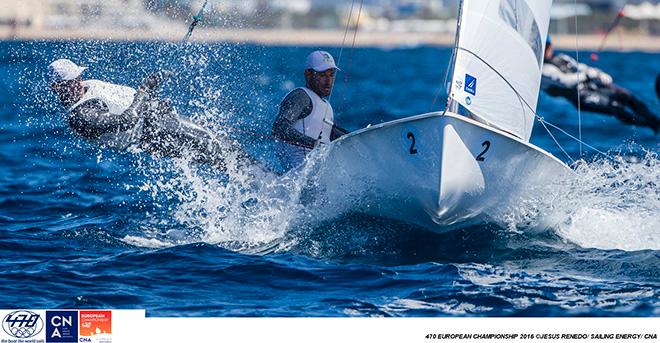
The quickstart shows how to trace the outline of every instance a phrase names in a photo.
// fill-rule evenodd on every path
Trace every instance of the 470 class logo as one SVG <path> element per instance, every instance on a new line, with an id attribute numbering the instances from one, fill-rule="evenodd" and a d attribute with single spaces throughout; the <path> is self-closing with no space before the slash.
<path id="1" fill-rule="evenodd" d="M 21 310 L 12 312 L 5 316 L 2 322 L 2 327 L 5 332 L 11 336 L 17 338 L 29 338 L 39 334 L 44 327 L 43 321 L 40 315 L 34 312 Z"/>

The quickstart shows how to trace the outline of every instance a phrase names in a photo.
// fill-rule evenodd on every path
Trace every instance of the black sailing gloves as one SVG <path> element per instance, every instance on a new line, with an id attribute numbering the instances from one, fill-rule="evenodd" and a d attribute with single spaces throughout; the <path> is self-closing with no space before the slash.
<path id="1" fill-rule="evenodd" d="M 173 73 L 169 71 L 159 71 L 148 76 L 144 79 L 140 87 L 140 90 L 152 95 L 159 89 L 161 85 L 171 77 Z"/>
<path id="2" fill-rule="evenodd" d="M 159 102 L 155 94 L 162 84 L 173 74 L 169 71 L 161 71 L 152 74 L 146 77 L 138 89 L 131 105 L 123 114 L 128 118 L 133 118 L 135 122 L 146 125 L 150 125 L 154 122 L 158 121 L 160 116 L 165 112 L 174 112 L 170 100 L 160 101 Z"/>

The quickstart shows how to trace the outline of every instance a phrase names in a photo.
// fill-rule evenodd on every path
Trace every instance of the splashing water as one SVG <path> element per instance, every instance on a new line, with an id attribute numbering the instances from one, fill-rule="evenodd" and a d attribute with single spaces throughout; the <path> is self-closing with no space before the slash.
<path id="1" fill-rule="evenodd" d="M 569 221 L 557 228 L 559 235 L 582 246 L 604 249 L 618 249 L 627 250 L 660 249 L 660 195 L 658 187 L 660 183 L 659 163 L 657 154 L 650 152 L 641 160 L 618 157 L 617 163 L 601 160 L 590 165 L 580 166 L 577 170 L 580 177 L 571 191 L 566 193 L 566 209 L 574 209 Z"/>
<path id="2" fill-rule="evenodd" d="M 160 168 L 139 168 L 145 171 L 158 170 L 158 175 L 138 188 L 149 192 L 154 200 L 162 195 L 172 207 L 166 215 L 186 228 L 185 233 L 169 234 L 165 244 L 184 244 L 201 241 L 233 250 L 259 252 L 287 251 L 297 244 L 310 245 L 299 240 L 318 235 L 305 230 L 313 229 L 324 221 L 342 217 L 361 199 L 359 194 L 339 194 L 325 193 L 323 185 L 318 184 L 316 172 L 325 163 L 326 151 L 318 149 L 309 156 L 307 165 L 299 171 L 282 176 L 264 171 L 257 166 L 240 170 L 236 155 L 228 161 L 229 169 L 227 175 L 220 176 L 184 159 L 175 160 L 170 164 L 161 164 Z M 573 177 L 538 186 L 523 197 L 491 216 L 496 223 L 515 232 L 551 230 L 564 240 L 585 248 L 633 250 L 660 249 L 660 228 L 658 186 L 660 176 L 657 172 L 658 155 L 647 151 L 643 157 L 617 156 L 614 161 L 603 159 L 577 165 Z M 364 237 L 361 232 L 352 232 L 357 237 L 369 240 L 389 230 L 385 228 Z M 146 241 L 133 239 L 133 244 L 152 246 L 154 238 L 147 235 Z M 324 248 L 311 246 L 307 253 L 315 255 L 314 251 Z M 355 222 L 349 226 L 362 227 Z"/>
<path id="3" fill-rule="evenodd" d="M 283 250 L 298 238 L 290 232 L 292 228 L 309 227 L 326 219 L 338 218 L 360 200 L 359 195 L 340 197 L 331 194 L 332 206 L 322 203 L 322 195 L 310 203 L 301 200 L 310 188 L 321 191 L 323 187 L 315 184 L 312 165 L 322 163 L 323 158 L 317 157 L 315 162 L 299 174 L 282 177 L 256 170 L 234 170 L 224 177 L 183 159 L 164 162 L 138 162 L 137 171 L 150 180 L 134 187 L 149 193 L 153 200 L 164 196 L 164 201 L 154 203 L 162 210 L 160 223 L 176 221 L 183 229 L 170 229 L 163 243 L 174 244 L 202 241 L 242 250 L 272 244 Z M 649 153 L 637 160 L 621 157 L 615 162 L 600 160 L 577 166 L 576 178 L 537 188 L 521 199 L 493 215 L 495 222 L 514 231 L 525 229 L 550 229 L 567 241 L 583 247 L 632 250 L 659 249 L 660 237 L 657 154 Z M 216 132 L 227 131 L 227 126 L 240 127 L 267 124 L 262 117 L 267 114 L 268 102 L 259 99 L 279 83 L 267 83 L 261 85 L 228 70 L 236 69 L 248 74 L 260 70 L 262 66 L 254 62 L 248 65 L 238 63 L 261 52 L 230 45 L 215 46 L 193 45 L 178 53 L 177 63 L 162 67 L 180 67 L 179 74 L 164 91 L 185 114 Z M 138 81 L 153 70 L 152 56 L 170 52 L 176 48 L 172 44 L 140 45 L 122 45 L 100 42 L 87 42 L 82 44 L 62 43 L 49 53 L 34 48 L 33 56 L 21 56 L 18 51 L 13 53 L 16 59 L 39 60 L 46 63 L 56 57 L 85 56 L 76 60 L 90 67 L 90 76 L 135 86 Z M 48 108 L 48 114 L 61 112 L 38 72 L 26 67 L 19 79 L 22 91 L 31 90 L 36 101 L 21 105 L 27 126 L 47 128 L 59 136 L 69 131 L 61 126 L 61 118 L 52 115 L 34 120 L 29 115 L 35 105 Z M 144 224 L 144 239 L 164 238 L 154 229 Z M 65 158 L 69 144 L 58 139 L 60 159 Z M 89 146 L 76 139 L 74 144 L 89 150 Z M 112 154 L 98 153 L 99 163 Z M 174 92 L 187 91 L 190 96 L 184 97 Z M 105 60 L 112 55 L 118 56 L 109 63 Z"/>
<path id="4" fill-rule="evenodd" d="M 536 187 L 492 217 L 497 224 L 478 224 L 441 235 L 388 219 L 350 213 L 366 200 L 358 186 L 334 195 L 315 179 L 316 168 L 327 166 L 321 151 L 297 174 L 281 176 L 254 168 L 241 169 L 230 155 L 227 174 L 183 159 L 156 159 L 145 153 L 131 154 L 99 149 L 72 134 L 63 119 L 61 107 L 38 74 L 55 58 L 68 57 L 89 68 L 85 76 L 136 87 L 147 74 L 164 67 L 178 72 L 162 90 L 182 114 L 237 142 L 252 156 L 269 163 L 275 161 L 269 141 L 230 132 L 228 126 L 267 135 L 279 102 L 288 90 L 301 82 L 300 64 L 310 48 L 240 46 L 227 44 L 190 44 L 169 64 L 155 63 L 175 50 L 170 44 L 138 42 L 5 42 L 0 84 L 9 90 L 0 95 L 0 109 L 3 119 L 1 162 L 3 268 L 0 306 L 13 306 L 18 298 L 31 308 L 126 307 L 147 308 L 150 316 L 384 316 L 508 315 L 555 316 L 658 316 L 658 157 L 652 153 L 625 151 L 614 161 L 597 160 L 575 167 L 575 177 Z M 351 89 L 346 94 L 345 111 L 337 110 L 337 121 L 349 130 L 426 111 L 436 91 L 437 77 L 427 69 L 450 59 L 451 49 L 422 48 L 405 50 L 356 49 Z M 584 138 L 603 151 L 633 140 L 643 148 L 658 152 L 657 138 L 647 129 L 622 125 L 614 118 L 596 115 L 583 117 Z M 637 72 L 639 68 L 654 69 L 654 54 L 606 53 L 613 67 L 630 60 L 637 68 L 611 68 L 614 76 L 652 105 L 647 85 L 650 78 Z M 567 130 L 575 129 L 572 104 L 540 95 L 540 109 Z M 562 158 L 554 143 L 536 130 L 533 143 Z M 577 145 L 562 140 L 569 153 L 577 155 Z M 401 79 L 411 80 L 403 89 Z"/>
<path id="5" fill-rule="evenodd" d="M 123 241 L 140 246 L 174 245 L 201 242 L 218 245 L 228 249 L 247 252 L 282 251 L 297 243 L 297 230 L 303 230 L 339 213 L 333 210 L 319 211 L 317 204 L 324 201 L 318 190 L 314 172 L 325 156 L 323 148 L 308 155 L 308 162 L 301 168 L 285 175 L 266 171 L 258 165 L 246 166 L 238 162 L 239 156 L 231 153 L 226 161 L 228 167 L 226 173 L 209 172 L 207 167 L 194 164 L 189 159 L 174 159 L 169 163 L 159 163 L 148 166 L 142 165 L 136 168 L 149 175 L 147 181 L 135 188 L 148 193 L 157 204 L 162 197 L 169 205 L 164 214 L 183 226 L 183 230 L 171 230 L 164 236 L 156 230 L 144 229 L 145 237 L 126 236 Z"/>
<path id="6" fill-rule="evenodd" d="M 552 229 L 565 240 L 586 248 L 633 250 L 660 249 L 660 193 L 658 186 L 660 182 L 659 164 L 657 153 L 647 151 L 642 158 L 626 156 L 616 156 L 614 161 L 603 159 L 577 165 L 575 177 L 544 185 L 497 215 L 496 220 L 512 230 L 531 229 Z"/>

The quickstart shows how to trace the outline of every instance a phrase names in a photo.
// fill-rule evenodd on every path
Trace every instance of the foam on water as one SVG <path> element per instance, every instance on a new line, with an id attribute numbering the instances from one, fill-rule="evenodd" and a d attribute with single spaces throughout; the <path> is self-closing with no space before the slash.
<path id="1" fill-rule="evenodd" d="M 128 234 L 123 241 L 131 244 L 148 247 L 154 244 L 173 245 L 201 242 L 216 244 L 228 249 L 242 251 L 261 251 L 260 247 L 269 247 L 269 251 L 286 250 L 296 242 L 296 235 L 291 233 L 292 228 L 299 229 L 312 222 L 317 222 L 327 217 L 318 211 L 308 210 L 317 199 L 305 199 L 316 187 L 312 173 L 320 159 L 321 151 L 309 155 L 309 162 L 301 169 L 283 176 L 263 169 L 258 165 L 246 166 L 238 161 L 238 153 L 228 154 L 226 173 L 209 172 L 206 166 L 197 165 L 186 159 L 176 159 L 161 163 L 145 163 L 144 158 L 137 168 L 149 176 L 144 183 L 135 187 L 149 196 L 156 203 L 167 203 L 170 207 L 164 209 L 164 215 L 184 227 L 184 232 L 163 234 L 153 230 L 143 230 L 144 237 L 138 239 Z M 339 215 L 336 211 L 325 210 L 325 214 Z"/>
<path id="2" fill-rule="evenodd" d="M 317 184 L 314 173 L 325 160 L 325 153 L 321 150 L 310 155 L 308 164 L 300 171 L 282 176 L 264 171 L 257 166 L 240 169 L 235 156 L 228 160 L 228 173 L 222 177 L 206 172 L 204 168 L 182 159 L 160 164 L 157 177 L 151 177 L 138 188 L 148 193 L 154 200 L 164 196 L 169 204 L 174 204 L 167 215 L 187 229 L 188 233 L 156 237 L 149 235 L 143 240 L 130 240 L 130 244 L 153 245 L 153 239 L 166 239 L 162 244 L 184 244 L 200 241 L 239 251 L 263 251 L 260 247 L 269 247 L 268 251 L 288 250 L 306 236 L 304 230 L 312 228 L 325 220 L 337 218 L 349 211 L 353 203 L 360 200 L 346 194 L 340 199 L 337 194 L 324 193 L 322 185 Z M 586 248 L 633 250 L 660 249 L 660 219 L 657 215 L 660 211 L 658 156 L 648 151 L 643 157 L 617 156 L 614 161 L 603 159 L 577 165 L 574 176 L 556 182 L 537 186 L 530 192 L 492 216 L 496 222 L 514 231 L 553 231 L 565 241 Z M 144 172 L 153 173 L 153 166 L 143 168 Z M 312 243 L 309 253 L 315 255 Z"/>
<path id="3" fill-rule="evenodd" d="M 123 242 L 132 245 L 140 247 L 149 248 L 155 248 L 155 249 L 172 247 L 174 244 L 166 242 L 153 238 L 147 238 L 129 235 L 128 235 L 122 239 Z"/>
<path id="4" fill-rule="evenodd" d="M 552 229 L 565 240 L 586 248 L 633 250 L 660 249 L 660 217 L 656 214 L 660 213 L 660 173 L 657 153 L 646 152 L 642 158 L 619 155 L 612 160 L 600 159 L 590 163 L 582 163 L 577 166 L 575 177 L 558 181 L 538 188 L 533 194 L 524 196 L 512 206 L 497 215 L 496 219 L 511 229 Z"/>
<path id="5" fill-rule="evenodd" d="M 570 218 L 557 228 L 557 232 L 563 237 L 581 246 L 603 249 L 618 249 L 627 250 L 660 249 L 660 198 L 660 172 L 657 153 L 648 153 L 641 160 L 618 157 L 616 164 L 604 159 L 591 164 L 580 166 L 577 170 L 579 176 L 573 188 L 569 189 L 565 197 L 564 213 L 572 210 Z"/>

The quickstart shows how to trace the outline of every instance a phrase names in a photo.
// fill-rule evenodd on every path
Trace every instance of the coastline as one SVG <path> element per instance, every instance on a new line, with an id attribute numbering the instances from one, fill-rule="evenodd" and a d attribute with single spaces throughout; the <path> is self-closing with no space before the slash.
<path id="1" fill-rule="evenodd" d="M 190 41 L 208 43 L 219 42 L 244 43 L 271 46 L 331 46 L 352 45 L 352 31 L 348 34 L 343 44 L 344 30 L 323 30 L 305 29 L 301 30 L 285 29 L 232 29 L 198 28 Z M 21 27 L 14 29 L 0 26 L 0 41 L 21 40 L 99 40 L 122 41 L 179 41 L 187 30 L 182 24 L 157 30 L 127 30 L 92 28 L 85 28 L 50 30 L 41 30 Z M 425 45 L 436 46 L 453 46 L 454 34 L 426 32 L 377 32 L 361 31 L 356 35 L 355 46 L 362 47 L 401 47 Z M 603 50 L 660 52 L 660 36 L 651 36 L 635 34 L 624 34 L 613 32 L 603 44 Z M 596 50 L 602 45 L 603 35 L 590 34 L 592 35 L 578 35 L 576 40 L 576 35 L 553 35 L 553 43 L 556 48 L 567 50 L 574 50 L 577 44 L 580 50 Z"/>

